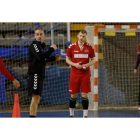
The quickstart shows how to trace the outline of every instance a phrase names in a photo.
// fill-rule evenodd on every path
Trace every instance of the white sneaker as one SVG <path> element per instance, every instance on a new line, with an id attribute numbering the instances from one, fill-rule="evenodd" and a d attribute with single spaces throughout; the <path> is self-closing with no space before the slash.
<path id="1" fill-rule="evenodd" d="M 140 110 L 140 104 L 138 110 L 139 112 Z"/>

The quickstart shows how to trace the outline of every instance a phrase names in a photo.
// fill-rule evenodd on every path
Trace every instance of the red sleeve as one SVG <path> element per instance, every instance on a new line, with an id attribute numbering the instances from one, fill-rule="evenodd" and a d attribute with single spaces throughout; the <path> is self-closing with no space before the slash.
<path id="1" fill-rule="evenodd" d="M 139 43 L 138 53 L 140 53 L 140 45 Z"/>
<path id="2" fill-rule="evenodd" d="M 65 56 L 71 58 L 72 56 L 72 45 L 70 45 L 67 50 L 67 55 Z"/>
<path id="3" fill-rule="evenodd" d="M 5 66 L 3 61 L 1 57 L 0 58 L 0 71 L 5 77 L 11 81 L 12 81 L 16 78 L 12 75 L 11 75 L 7 68 Z"/>
<path id="4" fill-rule="evenodd" d="M 89 54 L 90 58 L 94 58 L 95 56 L 95 54 L 93 46 L 89 46 L 91 47 L 90 50 L 90 56 Z"/>
<path id="5" fill-rule="evenodd" d="M 140 61 L 140 54 L 138 54 L 137 57 L 134 69 L 137 69 L 139 65 Z"/>

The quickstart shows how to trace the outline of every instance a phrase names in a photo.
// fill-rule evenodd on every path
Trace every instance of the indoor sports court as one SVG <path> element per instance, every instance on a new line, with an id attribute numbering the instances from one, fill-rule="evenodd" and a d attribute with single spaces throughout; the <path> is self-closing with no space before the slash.
<path id="1" fill-rule="evenodd" d="M 140 111 L 134 110 L 100 110 L 96 111 L 89 111 L 88 116 L 88 118 L 139 118 L 140 116 Z M 36 117 L 39 118 L 69 118 L 69 111 L 49 111 L 45 112 L 38 112 Z M 83 112 L 82 110 L 80 111 L 75 111 L 75 117 L 73 118 L 83 118 Z M 12 113 L 0 113 L 0 117 L 5 118 L 10 118 L 12 117 Z M 29 118 L 29 112 L 21 112 L 21 117 L 24 118 Z M 72 119 L 71 117 L 70 119 Z"/>
<path id="2" fill-rule="evenodd" d="M 21 118 L 29 117 L 29 110 L 31 99 L 28 95 L 28 84 L 27 80 L 28 62 L 29 57 L 28 54 L 28 49 L 30 44 L 34 38 L 34 30 L 39 27 L 43 29 L 45 34 L 45 40 L 46 48 L 49 48 L 51 44 L 55 44 L 58 48 L 52 55 L 58 54 L 62 57 L 59 62 L 48 62 L 45 68 L 45 78 L 43 82 L 43 87 L 42 94 L 38 109 L 37 118 L 45 117 L 48 118 L 69 118 L 69 103 L 70 95 L 68 91 L 69 90 L 70 70 L 70 66 L 65 62 L 67 49 L 70 44 L 77 41 L 77 33 L 84 28 L 87 32 L 87 36 L 86 41 L 94 47 L 95 53 L 95 65 L 90 67 L 91 73 L 91 87 L 92 91 L 88 94 L 89 104 L 89 109 L 88 118 L 105 118 L 109 117 L 114 118 L 130 118 L 128 117 L 136 118 L 140 117 L 140 111 L 137 110 L 140 103 L 140 93 L 139 88 L 140 84 L 139 79 L 139 72 L 136 76 L 133 72 L 140 42 L 140 23 L 112 23 L 105 22 L 101 23 L 88 22 L 80 23 L 64 23 L 36 22 L 38 23 L 27 22 L 21 23 L 13 22 L 1 23 L 0 24 L 0 55 L 6 67 L 12 75 L 14 75 L 19 81 L 21 85 L 17 91 L 11 82 L 1 73 L 0 74 L 0 117 L 11 118 L 13 113 L 19 113 Z M 82 104 L 81 99 L 81 90 L 78 95 L 74 118 L 83 118 Z M 14 99 L 17 93 L 18 98 Z"/>

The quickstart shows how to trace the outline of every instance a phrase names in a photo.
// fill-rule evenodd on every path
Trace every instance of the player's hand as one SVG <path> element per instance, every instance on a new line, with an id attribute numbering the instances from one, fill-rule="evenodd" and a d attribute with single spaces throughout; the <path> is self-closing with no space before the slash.
<path id="1" fill-rule="evenodd" d="M 84 63 L 82 66 L 82 69 L 86 69 L 87 67 L 86 63 L 85 65 Z"/>
<path id="2" fill-rule="evenodd" d="M 60 61 L 61 56 L 57 54 L 55 55 L 56 61 Z"/>
<path id="3" fill-rule="evenodd" d="M 55 44 L 50 47 L 54 48 L 54 50 L 57 50 L 57 46 Z"/>
<path id="4" fill-rule="evenodd" d="M 137 69 L 134 69 L 134 74 L 137 74 Z"/>
<path id="5" fill-rule="evenodd" d="M 19 89 L 20 85 L 19 80 L 18 82 L 15 78 L 14 80 L 13 83 L 17 89 L 18 87 Z"/>
<path id="6" fill-rule="evenodd" d="M 74 66 L 78 69 L 82 69 L 82 65 L 79 64 L 83 62 L 78 62 L 80 63 L 74 63 L 76 64 Z"/>

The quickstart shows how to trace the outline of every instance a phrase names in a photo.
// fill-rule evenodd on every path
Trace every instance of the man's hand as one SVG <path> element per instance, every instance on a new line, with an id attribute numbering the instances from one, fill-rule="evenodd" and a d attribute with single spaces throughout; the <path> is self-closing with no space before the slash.
<path id="1" fill-rule="evenodd" d="M 54 50 L 57 50 L 57 46 L 55 44 L 50 47 L 54 48 Z"/>
<path id="2" fill-rule="evenodd" d="M 137 69 L 134 69 L 134 74 L 137 74 Z"/>
<path id="3" fill-rule="evenodd" d="M 60 61 L 61 56 L 57 54 L 55 55 L 56 61 Z"/>
<path id="4" fill-rule="evenodd" d="M 20 85 L 19 80 L 18 82 L 15 78 L 14 80 L 13 83 L 17 89 L 18 87 L 19 89 Z"/>
<path id="5" fill-rule="evenodd" d="M 82 65 L 79 64 L 83 62 L 78 62 L 80 63 L 75 63 L 74 66 L 75 67 L 78 69 L 82 69 Z"/>
<path id="6" fill-rule="evenodd" d="M 86 63 L 85 65 L 84 63 L 82 66 L 82 69 L 86 69 L 87 67 Z"/>

